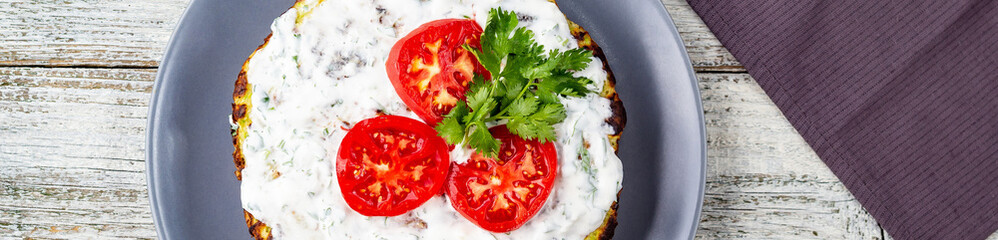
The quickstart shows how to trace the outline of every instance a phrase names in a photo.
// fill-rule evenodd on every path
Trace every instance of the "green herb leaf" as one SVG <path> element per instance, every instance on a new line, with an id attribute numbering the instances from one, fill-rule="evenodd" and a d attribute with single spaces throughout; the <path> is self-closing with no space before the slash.
<path id="1" fill-rule="evenodd" d="M 466 94 L 467 105 L 471 110 L 476 111 L 481 108 L 487 101 L 492 100 L 490 94 L 489 89 L 487 84 L 475 82 L 472 82 Z"/>
<path id="2" fill-rule="evenodd" d="M 508 110 L 509 115 L 516 117 L 527 116 L 535 112 L 539 104 L 537 100 L 532 98 L 517 98 L 509 105 Z"/>
<path id="3" fill-rule="evenodd" d="M 560 70 L 581 70 L 586 67 L 591 62 L 591 58 L 592 54 L 588 50 L 582 49 L 573 49 L 563 52 L 554 52 L 553 50 L 549 61 L 557 63 L 556 68 Z"/>
<path id="4" fill-rule="evenodd" d="M 567 115 L 559 97 L 581 97 L 591 92 L 588 87 L 593 81 L 583 77 L 575 77 L 573 73 L 587 67 L 591 60 L 591 52 L 584 49 L 572 49 L 565 51 L 552 50 L 547 51 L 533 39 L 535 33 L 524 28 L 518 28 L 518 18 L 515 13 L 497 8 L 490 11 L 487 23 L 480 38 L 481 50 L 463 45 L 490 74 L 490 80 L 478 74 L 465 94 L 466 100 L 458 104 L 436 127 L 438 134 L 451 144 L 465 143 L 483 155 L 494 156 L 498 152 L 500 143 L 489 132 L 487 126 L 503 122 L 511 132 L 523 138 L 545 142 L 555 140 L 554 125 L 562 122 Z"/>
<path id="5" fill-rule="evenodd" d="M 585 78 L 574 77 L 571 73 L 558 71 L 554 73 L 549 77 L 543 81 L 538 83 L 538 92 L 568 96 L 579 97 L 591 92 L 587 87 L 587 86 L 592 84 L 592 80 Z M 552 98 L 555 96 L 551 96 L 548 98 Z M 543 98 L 547 96 L 540 96 Z"/>
<path id="6" fill-rule="evenodd" d="M 469 109 L 465 102 L 458 102 L 456 105 L 435 128 L 440 136 L 449 144 L 455 145 L 460 143 L 463 141 L 466 134 L 467 127 L 462 123 L 469 114 Z"/>
<path id="7" fill-rule="evenodd" d="M 475 125 L 473 130 L 469 137 L 468 145 L 473 148 L 478 152 L 483 155 L 490 156 L 495 156 L 498 151 L 500 146 L 500 142 L 492 136 L 488 129 L 484 123 L 479 123 Z"/>

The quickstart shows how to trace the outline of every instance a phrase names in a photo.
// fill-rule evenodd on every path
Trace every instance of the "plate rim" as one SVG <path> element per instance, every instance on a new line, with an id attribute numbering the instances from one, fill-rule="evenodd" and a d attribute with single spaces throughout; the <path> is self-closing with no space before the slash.
<path id="1" fill-rule="evenodd" d="M 193 8 L 201 0 L 191 0 L 179 18 L 177 24 L 173 29 L 159 64 L 151 93 L 147 119 L 145 157 L 146 155 L 146 179 L 152 217 L 158 238 L 171 239 L 167 225 L 163 221 L 162 209 L 159 191 L 157 184 L 160 174 L 156 167 L 157 158 L 156 151 L 159 141 L 157 141 L 159 116 L 162 95 L 160 90 L 167 78 L 167 73 L 178 50 L 175 46 L 182 30 L 193 24 L 189 19 Z M 672 40 L 677 46 L 684 64 L 686 74 L 691 86 L 698 118 L 699 136 L 700 168 L 698 180 L 699 190 L 695 211 L 689 231 L 688 239 L 694 239 L 696 235 L 702 213 L 703 202 L 705 191 L 707 160 L 706 125 L 698 79 L 684 42 L 673 19 L 663 3 L 657 0 L 645 0 L 653 4 L 667 26 L 666 30 L 672 33 Z"/>
<path id="2" fill-rule="evenodd" d="M 700 140 L 700 163 L 699 192 L 693 222 L 690 231 L 689 239 L 691 240 L 695 238 L 702 213 L 703 201 L 705 193 L 707 153 L 706 132 L 705 118 L 701 95 L 699 87 L 699 81 L 692 66 L 692 62 L 687 51 L 685 43 L 682 39 L 679 31 L 668 10 L 664 8 L 664 3 L 654 0 L 660 5 L 659 9 L 664 15 L 668 26 L 670 26 L 668 30 L 673 33 L 673 41 L 679 46 L 679 50 L 683 59 L 687 74 L 691 83 L 693 95 L 696 99 L 696 109 L 698 113 Z"/>
<path id="3" fill-rule="evenodd" d="M 146 184 L 149 197 L 151 213 L 153 220 L 153 224 L 157 234 L 157 238 L 167 239 L 171 239 L 165 223 L 160 213 L 162 207 L 159 203 L 159 188 L 155 187 L 159 174 L 156 165 L 156 159 L 157 133 L 158 114 L 160 106 L 161 90 L 167 71 L 164 69 L 169 69 L 170 64 L 173 57 L 177 51 L 175 46 L 178 41 L 178 36 L 181 31 L 189 25 L 191 21 L 187 21 L 195 3 L 200 0 L 192 0 L 188 2 L 184 11 L 178 19 L 177 25 L 173 28 L 167 44 L 164 48 L 164 53 L 160 60 L 152 90 L 147 118 L 146 139 Z"/>

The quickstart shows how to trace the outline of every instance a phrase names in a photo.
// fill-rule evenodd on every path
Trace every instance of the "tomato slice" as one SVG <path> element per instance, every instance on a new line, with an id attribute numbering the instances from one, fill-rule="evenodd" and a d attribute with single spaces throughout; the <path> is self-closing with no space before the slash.
<path id="1" fill-rule="evenodd" d="M 364 120 L 358 123 L 346 134 L 339 148 L 335 169 L 340 189 L 347 204 L 358 213 L 368 216 L 396 216 L 420 206 L 433 196 L 441 192 L 450 163 L 448 147 L 443 139 L 437 136 L 436 131 L 424 123 L 414 119 L 398 116 L 386 115 Z"/>
<path id="2" fill-rule="evenodd" d="M 501 143 L 498 159 L 485 157 L 476 153 L 464 164 L 452 164 L 447 184 L 446 192 L 454 208 L 469 220 L 484 229 L 494 232 L 507 232 L 517 229 L 535 215 L 545 203 L 552 189 L 557 171 L 557 154 L 553 142 L 541 143 L 535 140 L 530 141 L 513 134 L 504 126 L 491 127 L 490 131 Z"/>
<path id="3" fill-rule="evenodd" d="M 423 24 L 398 41 L 392 48 L 386 64 L 387 73 L 397 93 L 408 107 L 431 126 L 435 126 L 458 102 L 465 99 L 465 93 L 476 72 L 489 80 L 489 73 L 477 60 L 474 55 L 461 46 L 465 44 L 477 49 L 481 48 L 479 39 L 483 30 L 473 19 L 442 19 Z"/>

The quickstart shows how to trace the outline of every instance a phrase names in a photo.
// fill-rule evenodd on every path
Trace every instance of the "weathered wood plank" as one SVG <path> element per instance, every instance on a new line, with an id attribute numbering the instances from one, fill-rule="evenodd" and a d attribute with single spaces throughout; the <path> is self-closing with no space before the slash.
<path id="1" fill-rule="evenodd" d="M 117 0 L 59 1 L 31 0 L 0 0 L 0 66 L 114 66 L 153 67 L 157 66 L 165 46 L 179 17 L 186 7 L 188 0 L 159 0 L 139 1 Z"/>
<path id="2" fill-rule="evenodd" d="M 0 136 L 0 182 L 4 187 L 0 207 L 0 235 L 24 237 L 150 237 L 154 236 L 146 198 L 142 149 L 147 99 L 154 74 L 153 70 L 115 69 L 0 68 L 0 122 L 4 123 Z M 830 237 L 878 239 L 879 229 L 797 135 L 751 78 L 743 74 L 701 74 L 701 85 L 708 122 L 710 152 L 708 190 L 699 238 L 765 237 L 770 238 L 819 238 Z"/>
<path id="3" fill-rule="evenodd" d="M 801 138 L 754 80 L 746 74 L 698 74 L 705 113 L 708 137 L 708 165 L 707 186 L 698 239 L 764 238 L 769 239 L 882 239 L 880 228 Z"/>
<path id="4" fill-rule="evenodd" d="M 71 238 L 102 237 L 154 237 L 145 189 L 143 151 L 145 107 L 154 74 L 153 70 L 133 69 L 82 69 L 0 68 L 0 147 L 0 236 Z M 794 131 L 753 80 L 746 74 L 700 74 L 709 139 L 708 185 L 699 239 L 727 238 L 820 239 L 830 238 L 865 239 L 881 239 L 879 228 Z"/>
<path id="5" fill-rule="evenodd" d="M 75 239 L 98 238 L 152 238 L 156 236 L 152 224 L 145 179 L 144 141 L 148 99 L 155 74 L 155 69 L 98 69 L 0 68 L 0 238 L 62 238 Z"/>
<path id="6" fill-rule="evenodd" d="M 142 1 L 108 0 L 54 2 L 39 0 L 26 1 L 18 0 L 0 0 L 0 34 L 0 66 L 83 66 L 106 67 L 156 67 L 171 33 L 189 0 L 164 0 Z M 693 65 L 699 70 L 724 71 L 743 71 L 738 62 L 720 44 L 709 30 L 683 0 L 662 0 L 675 21 L 689 52 Z"/>
<path id="7" fill-rule="evenodd" d="M 145 185 L 144 138 L 148 101 L 155 69 L 33 68 L 1 66 L 31 66 L 156 67 L 170 33 L 188 0 L 125 1 L 121 0 L 40 1 L 0 0 L 0 85 L 0 238 L 155 238 Z M 707 189 L 698 239 L 881 239 L 885 237 L 875 223 L 793 129 L 753 80 L 745 74 L 699 74 L 708 130 L 709 155 Z M 738 72 L 745 70 L 720 44 L 683 0 L 662 0 L 675 21 L 697 71 Z M 989 239 L 998 240 L 998 233 Z"/>
<path id="8" fill-rule="evenodd" d="M 737 60 L 723 46 L 710 31 L 709 29 L 687 3 L 686 0 L 661 0 L 667 10 L 670 14 L 685 45 L 693 66 L 698 71 L 744 72 L 745 70 Z"/>

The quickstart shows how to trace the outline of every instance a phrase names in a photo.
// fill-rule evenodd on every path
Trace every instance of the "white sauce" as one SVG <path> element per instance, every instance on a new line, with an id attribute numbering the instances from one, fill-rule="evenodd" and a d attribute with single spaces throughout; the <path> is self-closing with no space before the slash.
<path id="1" fill-rule="evenodd" d="M 386 76 L 385 63 L 390 49 L 398 39 L 423 23 L 442 18 L 474 18 L 484 27 L 490 9 L 500 6 L 529 18 L 519 24 L 535 32 L 536 40 L 547 48 L 569 49 L 577 47 L 564 17 L 554 4 L 541 0 L 367 0 L 311 2 L 311 13 L 296 27 L 297 9 L 291 9 L 273 22 L 271 41 L 250 60 L 247 78 L 252 87 L 251 125 L 243 149 L 247 163 L 243 173 L 241 196 L 244 208 L 272 228 L 276 239 L 581 239 L 600 226 L 621 185 L 622 167 L 606 137 L 614 131 L 604 120 L 612 115 L 608 100 L 595 94 L 580 98 L 562 98 L 567 111 L 567 119 L 556 126 L 559 169 L 556 185 L 542 210 L 518 230 L 508 233 L 491 233 L 476 226 L 454 210 L 444 195 L 436 196 L 412 212 L 396 217 L 367 217 L 356 213 L 346 205 L 339 190 L 333 164 L 340 143 L 346 132 L 340 128 L 377 115 L 376 111 L 419 119 L 415 114 L 407 110 Z M 595 80 L 592 89 L 599 93 L 606 78 L 600 61 L 594 57 L 590 67 L 576 74 Z M 469 152 L 458 150 L 450 154 L 456 158 L 466 158 Z M 584 140 L 591 146 L 587 149 L 582 147 Z M 466 159 L 451 159 L 459 163 Z"/>

